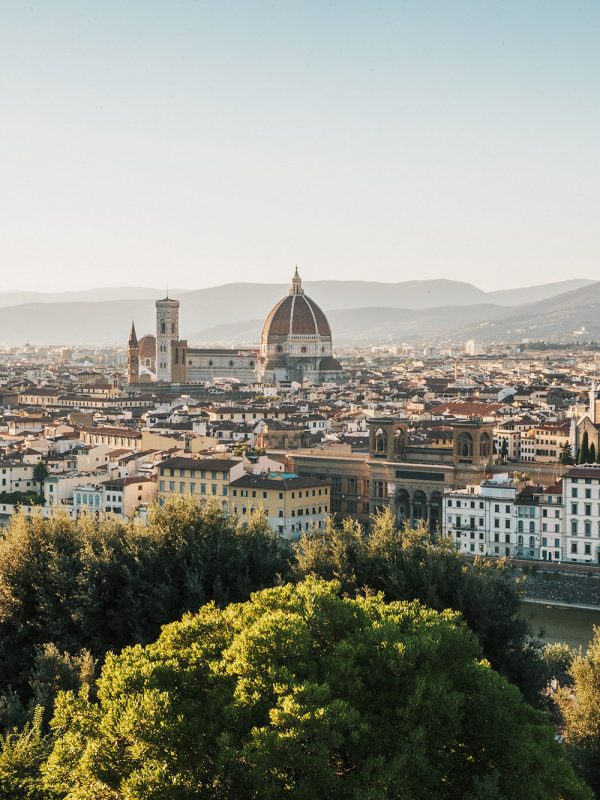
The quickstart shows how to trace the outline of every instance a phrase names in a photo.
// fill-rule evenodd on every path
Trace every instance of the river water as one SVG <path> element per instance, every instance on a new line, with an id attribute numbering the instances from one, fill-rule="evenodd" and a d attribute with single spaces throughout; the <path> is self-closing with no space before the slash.
<path id="1" fill-rule="evenodd" d="M 596 610 L 590 610 L 533 603 L 524 601 L 522 614 L 530 620 L 535 633 L 542 632 L 540 638 L 545 642 L 564 642 L 572 647 L 582 646 L 584 651 L 593 635 L 593 625 L 600 626 L 600 608 Z"/>

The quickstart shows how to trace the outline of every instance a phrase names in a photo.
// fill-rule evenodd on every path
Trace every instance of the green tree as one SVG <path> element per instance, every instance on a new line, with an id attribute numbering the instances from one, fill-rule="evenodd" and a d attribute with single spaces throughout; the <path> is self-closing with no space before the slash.
<path id="1" fill-rule="evenodd" d="M 41 460 L 35 464 L 32 475 L 34 481 L 38 482 L 39 488 L 39 493 L 43 498 L 44 494 L 43 489 L 45 481 L 48 479 L 49 473 L 46 463 Z"/>
<path id="2" fill-rule="evenodd" d="M 506 463 L 508 456 L 509 451 L 508 448 L 508 442 L 506 438 L 504 438 L 501 443 L 500 452 L 501 463 Z"/>
<path id="3" fill-rule="evenodd" d="M 574 464 L 574 459 L 571 450 L 571 446 L 569 442 L 565 442 L 562 447 L 558 459 L 559 463 L 566 465 L 570 465 Z"/>
<path id="4" fill-rule="evenodd" d="M 592 442 L 589 449 L 589 463 L 594 464 L 597 462 L 597 459 L 595 443 Z"/>
<path id="5" fill-rule="evenodd" d="M 339 525 L 331 520 L 323 532 L 310 533 L 302 537 L 297 546 L 297 576 L 316 575 L 328 580 L 339 580 L 345 592 L 355 595 L 365 589 L 383 592 L 387 600 L 419 600 L 437 611 L 451 608 L 461 612 L 468 625 L 480 639 L 485 657 L 491 661 L 493 667 L 518 685 L 530 702 L 537 703 L 546 672 L 528 623 L 519 614 L 521 603 L 519 591 L 512 568 L 503 560 L 477 559 L 472 563 L 465 562 L 448 537 L 432 542 L 428 530 L 398 530 L 392 513 L 387 510 L 373 518 L 370 534 L 356 521 L 345 520 Z"/>
<path id="6" fill-rule="evenodd" d="M 589 441 L 588 432 L 584 431 L 580 448 L 579 449 L 577 463 L 580 464 L 585 464 L 589 463 Z"/>
<path id="7" fill-rule="evenodd" d="M 563 716 L 564 724 L 563 729 L 565 741 L 573 761 L 597 796 L 600 796 L 600 627 L 595 627 L 593 639 L 588 648 L 587 654 L 580 653 L 575 656 L 569 670 L 573 683 L 572 687 L 564 687 L 557 694 L 557 701 Z"/>
<path id="8" fill-rule="evenodd" d="M 35 694 L 31 673 L 41 648 L 51 642 L 59 654 L 75 657 L 84 649 L 101 661 L 105 653 L 137 642 L 149 643 L 158 636 L 161 625 L 180 618 L 187 610 L 195 610 L 211 599 L 220 605 L 247 599 L 253 590 L 273 585 L 288 572 L 289 547 L 269 527 L 265 518 L 257 513 L 240 522 L 211 503 L 199 508 L 191 499 L 181 497 L 151 511 L 147 526 L 85 516 L 75 521 L 65 515 L 46 519 L 16 515 L 0 542 L 0 694 L 12 686 L 26 707 Z M 13 717 L 15 705 L 9 697 Z M 60 657 L 53 664 L 59 668 Z"/>
<path id="9" fill-rule="evenodd" d="M 42 787 L 40 769 L 51 749 L 51 738 L 42 734 L 42 710 L 39 706 L 34 712 L 32 721 L 26 724 L 21 732 L 13 730 L 0 737 L 0 799 L 5 800 L 46 800 L 51 795 Z"/>
<path id="10" fill-rule="evenodd" d="M 546 718 L 523 701 L 519 692 L 479 659 L 479 645 L 456 613 L 431 611 L 416 603 L 385 603 L 381 596 L 341 598 L 338 584 L 309 579 L 295 586 L 288 585 L 255 593 L 250 601 L 219 610 L 213 603 L 165 628 L 155 644 L 127 649 L 119 656 L 108 656 L 98 684 L 98 703 L 71 692 L 59 696 L 53 724 L 57 742 L 44 768 L 44 784 L 60 796 L 74 799 L 205 800 L 307 800 L 311 798 L 370 800 L 469 800 L 499 798 L 515 800 L 574 800 L 591 796 L 574 776 Z"/>
<path id="11" fill-rule="evenodd" d="M 571 666 L 575 655 L 574 651 L 565 643 L 550 643 L 545 645 L 542 651 L 542 656 L 547 667 L 550 676 L 553 677 L 561 673 L 566 673 Z"/>

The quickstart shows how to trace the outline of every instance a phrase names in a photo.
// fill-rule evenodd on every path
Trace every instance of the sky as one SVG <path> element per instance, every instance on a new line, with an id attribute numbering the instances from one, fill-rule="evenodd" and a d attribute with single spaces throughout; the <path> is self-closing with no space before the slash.
<path id="1" fill-rule="evenodd" d="M 304 279 L 363 279 L 385 281 L 437 278 L 464 280 L 489 290 L 578 277 L 600 279 L 600 4 L 595 0 L 393 0 L 126 0 L 29 0 L 25 4 L 0 0 L 0 291 L 19 289 L 55 291 L 117 285 L 172 286 L 193 289 L 235 281 L 287 282 L 296 262 Z"/>

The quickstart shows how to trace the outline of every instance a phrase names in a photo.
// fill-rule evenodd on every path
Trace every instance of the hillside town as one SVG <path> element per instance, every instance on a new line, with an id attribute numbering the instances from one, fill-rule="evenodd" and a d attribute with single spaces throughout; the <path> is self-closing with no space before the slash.
<path id="1" fill-rule="evenodd" d="M 191 495 L 200 503 L 211 499 L 230 513 L 242 516 L 260 508 L 281 537 L 296 539 L 305 531 L 323 528 L 329 516 L 350 517 L 366 524 L 376 511 L 391 507 L 399 525 L 426 525 L 434 536 L 448 536 L 464 554 L 563 562 L 600 563 L 600 394 L 595 384 L 600 354 L 594 347 L 482 346 L 471 340 L 463 348 L 402 345 L 355 347 L 334 352 L 326 315 L 304 293 L 297 269 L 289 293 L 273 308 L 264 325 L 260 349 L 234 354 L 230 349 L 193 350 L 179 337 L 178 302 L 168 299 L 156 301 L 156 336 L 148 334 L 138 341 L 133 324 L 127 348 L 86 349 L 21 347 L 2 352 L 0 375 L 0 520 L 5 524 L 18 509 L 47 516 L 59 513 L 107 515 L 143 522 L 152 503 L 164 504 L 172 495 Z"/>

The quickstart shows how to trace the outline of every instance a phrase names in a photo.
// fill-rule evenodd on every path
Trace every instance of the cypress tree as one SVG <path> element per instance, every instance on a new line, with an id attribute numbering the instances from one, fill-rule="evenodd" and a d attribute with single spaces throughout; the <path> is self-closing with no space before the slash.
<path id="1" fill-rule="evenodd" d="M 589 463 L 589 440 L 588 433 L 586 430 L 583 435 L 582 440 L 581 446 L 579 450 L 577 464 L 584 464 Z"/>
<path id="2" fill-rule="evenodd" d="M 597 457 L 595 445 L 592 441 L 592 443 L 589 450 L 589 463 L 593 463 L 591 464 L 597 463 Z"/>

